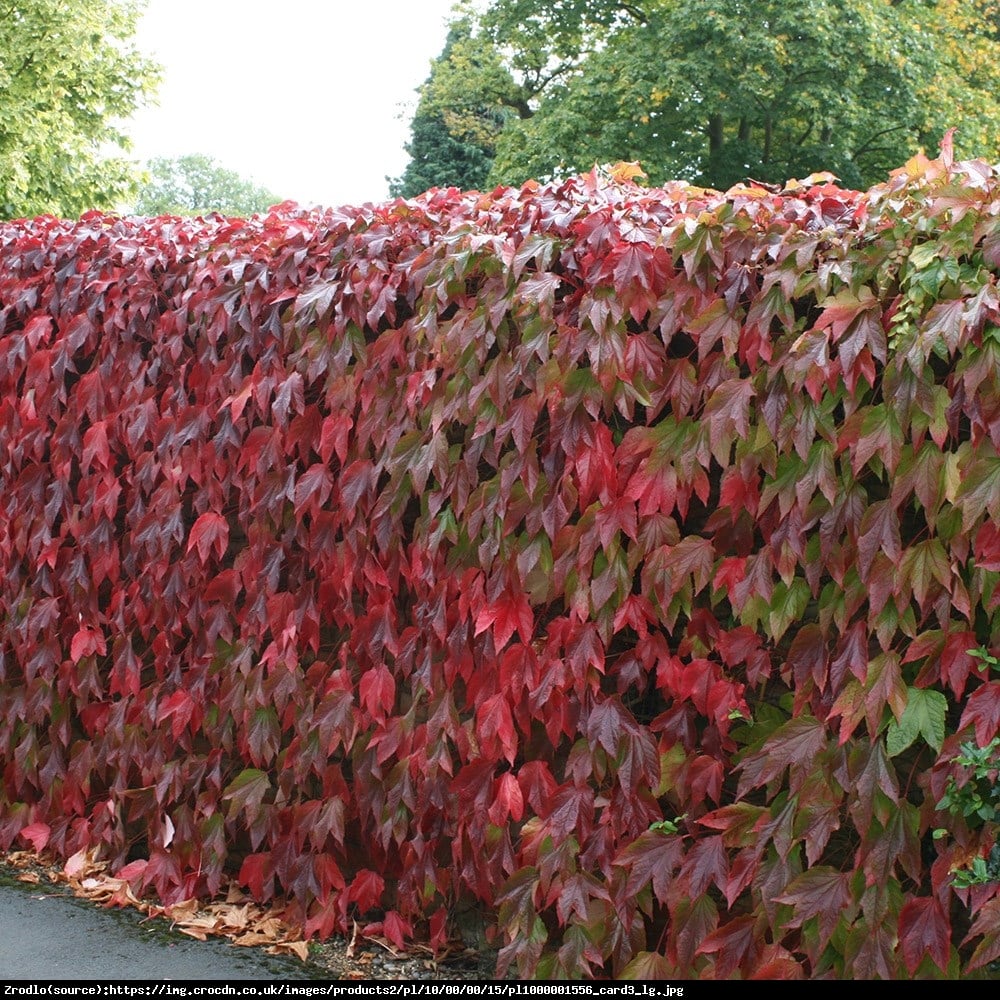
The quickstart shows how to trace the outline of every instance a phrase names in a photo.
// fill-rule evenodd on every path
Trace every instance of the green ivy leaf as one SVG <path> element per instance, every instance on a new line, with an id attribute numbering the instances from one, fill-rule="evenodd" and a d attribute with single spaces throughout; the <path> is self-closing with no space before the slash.
<path id="1" fill-rule="evenodd" d="M 933 690 L 909 687 L 907 691 L 907 704 L 902 716 L 898 722 L 894 719 L 890 721 L 887 733 L 887 749 L 890 757 L 896 756 L 912 744 L 920 734 L 933 749 L 939 752 L 943 743 L 945 732 L 945 718 L 947 710 L 947 699 L 942 693 Z"/>
<path id="2" fill-rule="evenodd" d="M 804 579 L 796 578 L 787 586 L 780 581 L 775 587 L 768 617 L 769 631 L 774 641 L 778 642 L 792 623 L 801 617 L 808 603 L 810 595 L 809 586 Z"/>

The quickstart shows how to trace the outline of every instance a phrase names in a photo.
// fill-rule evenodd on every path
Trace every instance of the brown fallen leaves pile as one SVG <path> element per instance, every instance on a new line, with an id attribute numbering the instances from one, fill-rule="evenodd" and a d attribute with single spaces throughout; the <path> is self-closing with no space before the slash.
<path id="1" fill-rule="evenodd" d="M 23 883 L 53 886 L 104 907 L 133 908 L 150 919 L 165 918 L 175 930 L 202 941 L 212 937 L 224 937 L 234 945 L 263 948 L 269 954 L 292 955 L 315 964 L 337 979 L 430 979 L 453 980 L 494 978 L 495 958 L 455 942 L 442 954 L 434 955 L 429 949 L 415 944 L 409 952 L 401 952 L 383 937 L 360 933 L 357 923 L 349 941 L 316 945 L 312 954 L 300 931 L 248 898 L 236 884 L 230 884 L 223 899 L 206 904 L 191 899 L 166 907 L 136 896 L 129 883 L 136 873 L 129 865 L 112 876 L 108 865 L 86 851 L 75 854 L 61 866 L 49 856 L 31 851 L 15 851 L 0 855 L 0 866 L 17 871 L 15 878 Z"/>
<path id="2" fill-rule="evenodd" d="M 148 918 L 162 917 L 170 921 L 172 927 L 182 933 L 203 941 L 211 937 L 226 937 L 234 946 L 263 947 L 268 954 L 294 955 L 306 962 L 309 956 L 308 945 L 299 931 L 253 902 L 234 884 L 230 885 L 223 900 L 206 904 L 189 900 L 165 907 L 137 897 L 129 884 L 127 867 L 116 876 L 109 874 L 108 865 L 86 852 L 80 852 L 70 857 L 62 867 L 49 863 L 45 858 L 28 851 L 14 851 L 0 858 L 8 866 L 20 871 L 16 877 L 19 881 L 36 884 L 48 883 L 66 887 L 75 895 L 106 907 L 130 907 L 146 914 Z"/>

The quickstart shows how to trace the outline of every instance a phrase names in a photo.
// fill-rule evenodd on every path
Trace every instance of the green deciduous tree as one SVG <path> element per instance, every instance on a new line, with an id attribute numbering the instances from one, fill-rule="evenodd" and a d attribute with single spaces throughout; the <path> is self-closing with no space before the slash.
<path id="1" fill-rule="evenodd" d="M 849 185 L 862 186 L 880 179 L 922 145 L 934 147 L 947 127 L 956 126 L 958 147 L 986 156 L 1000 150 L 1000 77 L 994 0 L 637 0 L 560 0 L 495 0 L 476 19 L 461 61 L 452 57 L 439 74 L 433 97 L 454 135 L 469 135 L 469 106 L 493 107 L 499 127 L 491 138 L 496 152 L 489 181 L 517 183 L 526 178 L 587 169 L 594 163 L 638 158 L 654 182 L 676 177 L 722 188 L 748 177 L 773 182 L 830 169 Z"/>
<path id="2" fill-rule="evenodd" d="M 141 215 L 173 215 L 192 216 L 218 212 L 224 215 L 244 216 L 263 211 L 283 200 L 269 190 L 218 164 L 209 157 L 201 154 L 191 154 L 175 158 L 156 158 L 148 164 L 149 179 L 140 186 L 134 205 L 135 213 Z"/>
<path id="3" fill-rule="evenodd" d="M 0 216 L 8 218 L 48 212 L 72 216 L 91 208 L 111 208 L 132 190 L 134 167 L 123 155 L 129 144 L 120 124 L 133 113 L 156 84 L 156 68 L 131 45 L 140 6 L 132 0 L 6 0 L 0 6 Z"/>
<path id="4" fill-rule="evenodd" d="M 488 70 L 481 58 L 484 51 L 473 38 L 468 17 L 452 23 L 442 54 L 433 62 L 431 74 L 420 89 L 420 99 L 411 126 L 411 138 L 405 149 L 411 157 L 402 175 L 390 181 L 390 192 L 393 196 L 412 197 L 432 187 L 456 187 L 467 190 L 483 187 L 493 162 L 495 141 L 508 114 L 502 101 L 496 99 L 496 95 L 488 95 L 478 103 L 469 101 L 451 86 L 453 79 L 459 81 L 471 74 L 476 76 L 482 88 Z M 502 82 L 506 74 L 494 58 L 492 70 L 500 69 Z"/>

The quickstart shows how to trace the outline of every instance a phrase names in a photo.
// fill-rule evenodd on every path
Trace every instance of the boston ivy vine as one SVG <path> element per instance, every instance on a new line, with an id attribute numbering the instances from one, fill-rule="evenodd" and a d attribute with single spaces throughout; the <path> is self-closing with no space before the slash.
<path id="1" fill-rule="evenodd" d="M 455 913 L 473 901 L 497 917 L 501 967 L 544 976 L 875 977 L 971 975 L 1000 957 L 999 883 L 955 874 L 985 870 L 996 841 L 996 819 L 949 806 L 968 784 L 961 762 L 1000 734 L 1000 678 L 979 668 L 1000 650 L 1000 180 L 983 162 L 954 163 L 947 145 L 938 161 L 918 157 L 869 193 L 846 192 L 821 175 L 775 190 L 636 187 L 628 167 L 487 194 L 434 191 L 413 201 L 324 212 L 287 205 L 254 220 L 41 219 L 0 224 L 0 849 L 22 841 L 64 857 L 86 848 L 163 902 L 215 895 L 231 877 L 321 937 L 358 925 L 395 941 L 447 939 Z"/>

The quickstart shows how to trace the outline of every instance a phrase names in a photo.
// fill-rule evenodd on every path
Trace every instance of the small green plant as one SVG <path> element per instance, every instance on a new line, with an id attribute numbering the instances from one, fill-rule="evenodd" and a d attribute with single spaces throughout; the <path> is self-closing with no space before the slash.
<path id="1" fill-rule="evenodd" d="M 965 782 L 959 784 L 953 775 L 949 777 L 944 795 L 935 807 L 939 810 L 946 810 L 953 815 L 962 815 L 971 826 L 977 827 L 1000 818 L 1000 787 L 997 783 L 997 777 L 1000 770 L 1000 737 L 996 737 L 984 747 L 979 747 L 970 741 L 961 744 L 959 754 L 953 758 L 953 762 L 970 771 Z M 935 836 L 944 835 L 935 830 Z"/>
<path id="2" fill-rule="evenodd" d="M 650 832 L 660 832 L 668 834 L 675 834 L 679 832 L 679 825 L 686 817 L 685 813 L 672 820 L 666 819 L 651 824 L 649 828 Z"/>
<path id="3" fill-rule="evenodd" d="M 1000 769 L 1000 737 L 995 737 L 983 748 L 969 741 L 960 745 L 960 753 L 953 758 L 953 762 L 968 770 L 966 780 L 960 784 L 953 774 L 949 777 L 945 792 L 936 807 L 955 816 L 962 815 L 972 829 L 1000 819 L 1000 785 L 997 780 Z M 1000 844 L 994 844 L 988 858 L 977 857 L 969 867 L 953 871 L 953 885 L 958 889 L 1000 881 Z M 932 833 L 935 840 L 947 835 L 947 829 L 938 828 Z M 996 664 L 996 660 L 981 650 L 985 664 Z"/>
<path id="4" fill-rule="evenodd" d="M 1000 670 L 1000 659 L 994 656 L 983 646 L 966 650 L 968 655 L 979 661 L 978 668 L 981 672 L 987 672 L 991 669 L 996 669 Z"/>
<path id="5" fill-rule="evenodd" d="M 970 867 L 954 870 L 952 882 L 955 888 L 968 888 L 979 885 L 1000 881 L 1000 844 L 995 844 L 992 849 L 988 858 L 980 857 L 975 858 Z"/>

